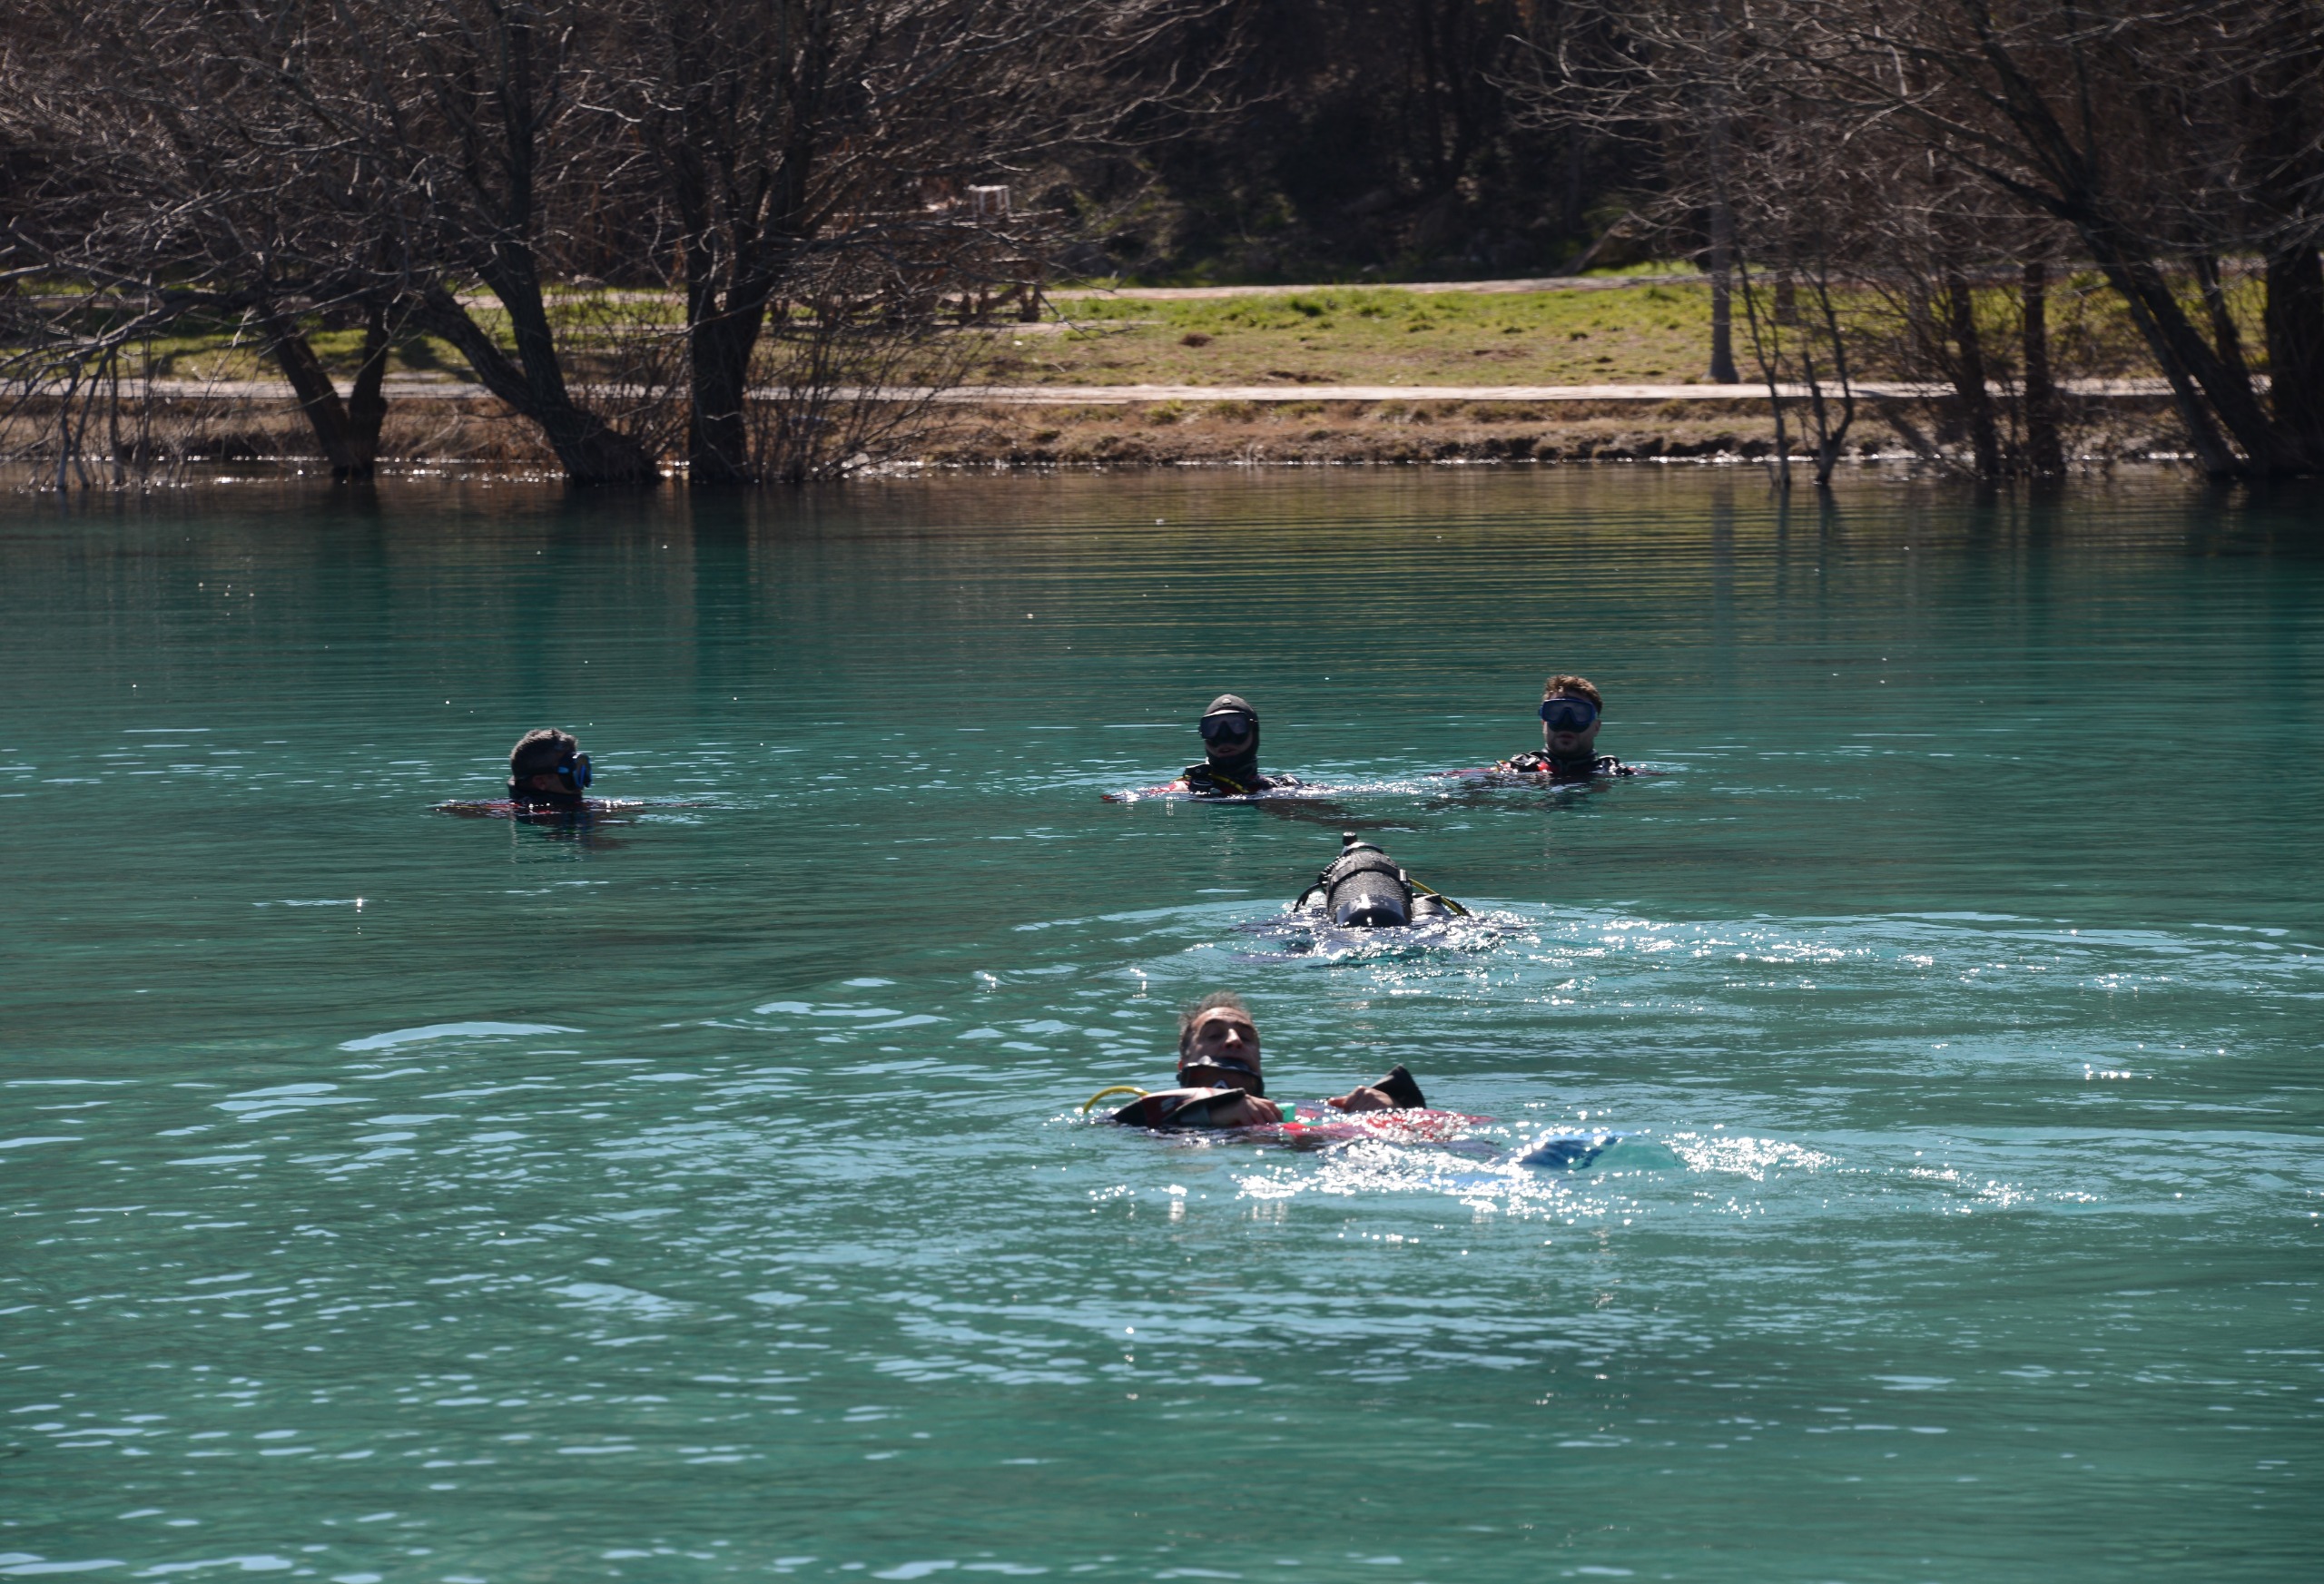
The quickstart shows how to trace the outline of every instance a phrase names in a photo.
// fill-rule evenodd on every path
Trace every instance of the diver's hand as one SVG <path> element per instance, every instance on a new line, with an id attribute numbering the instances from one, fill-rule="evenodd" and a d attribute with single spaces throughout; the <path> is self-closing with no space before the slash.
<path id="1" fill-rule="evenodd" d="M 1282 1118 L 1281 1107 L 1270 1100 L 1245 1094 L 1233 1100 L 1214 1103 L 1209 1113 L 1211 1125 L 1223 1127 L 1239 1127 L 1279 1123 Z"/>
<path id="2" fill-rule="evenodd" d="M 1326 1103 L 1338 1109 L 1348 1112 L 1360 1112 L 1397 1108 L 1394 1101 L 1379 1088 L 1373 1087 L 1359 1087 L 1344 1096 L 1329 1097 Z"/>

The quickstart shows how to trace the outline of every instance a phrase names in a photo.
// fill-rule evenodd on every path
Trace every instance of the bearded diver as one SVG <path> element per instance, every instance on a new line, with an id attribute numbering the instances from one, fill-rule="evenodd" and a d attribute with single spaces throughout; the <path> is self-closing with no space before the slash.
<path id="1" fill-rule="evenodd" d="M 1562 673 L 1547 678 L 1539 712 L 1542 723 L 1542 750 L 1525 752 L 1494 764 L 1496 772 L 1541 775 L 1557 782 L 1586 781 L 1599 777 L 1635 775 L 1637 771 L 1610 755 L 1598 755 L 1594 750 L 1604 708 L 1601 692 L 1584 676 Z"/>

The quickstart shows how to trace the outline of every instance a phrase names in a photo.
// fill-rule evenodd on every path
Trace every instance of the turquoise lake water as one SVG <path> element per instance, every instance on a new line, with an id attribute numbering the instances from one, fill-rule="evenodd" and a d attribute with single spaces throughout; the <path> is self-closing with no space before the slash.
<path id="1" fill-rule="evenodd" d="M 2324 1538 L 2324 538 L 2314 497 L 2252 503 L 2162 476 L 2088 483 L 2049 503 L 1871 479 L 1780 509 L 1755 473 L 1616 468 L 958 480 L 709 505 L 399 480 L 369 502 L 301 485 L 237 484 L 129 504 L 0 504 L 0 1576 L 274 1573 L 350 1581 L 1016 1575 L 1469 1581 L 2305 1579 Z M 1139 1136 L 1076 1119 L 1096 1088 L 1167 1080 L 1177 1006 L 1221 987 L 1255 1006 L 1273 1092 L 1312 1098 L 1408 1063 L 1435 1103 L 1495 1117 L 1492 1136 L 1612 1127 L 1655 1141 L 1640 1166 L 1558 1175 L 1385 1143 L 1311 1152 Z M 1258 931 L 1328 859 L 1352 828 L 1481 915 L 1446 943 L 1305 950 Z M 1603 748 L 1661 772 L 1590 790 L 1477 789 L 1427 775 L 1538 744 L 1539 683 L 1571 668 L 1607 691 Z M 1347 790 L 1324 801 L 1234 806 L 1102 802 L 1196 758 L 1201 705 L 1231 687 L 1262 710 L 1267 764 Z M 496 792 L 511 741 L 536 723 L 576 730 L 607 793 L 645 806 L 579 831 L 434 812 Z"/>

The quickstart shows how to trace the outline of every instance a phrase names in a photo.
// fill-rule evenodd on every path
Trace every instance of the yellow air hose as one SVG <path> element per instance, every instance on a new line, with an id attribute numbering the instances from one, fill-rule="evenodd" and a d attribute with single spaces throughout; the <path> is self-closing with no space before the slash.
<path id="1" fill-rule="evenodd" d="M 1442 902 L 1456 916 L 1465 918 L 1471 916 L 1470 910 L 1454 900 L 1413 879 L 1407 874 L 1404 878 L 1406 881 L 1413 890 L 1435 898 Z"/>
<path id="2" fill-rule="evenodd" d="M 1102 1089 L 1089 1098 L 1080 1108 L 1080 1113 L 1086 1116 L 1098 1102 L 1112 1096 L 1127 1093 L 1142 1097 L 1148 1092 L 1136 1086 L 1119 1085 Z"/>

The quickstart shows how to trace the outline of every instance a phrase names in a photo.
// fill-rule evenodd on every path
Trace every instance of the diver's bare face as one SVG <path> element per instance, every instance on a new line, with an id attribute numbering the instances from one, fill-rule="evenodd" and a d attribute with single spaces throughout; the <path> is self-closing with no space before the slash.
<path id="1" fill-rule="evenodd" d="M 1261 1067 L 1259 1038 L 1254 1024 L 1247 1015 L 1222 1007 L 1204 1014 L 1192 1028 L 1179 1063 L 1179 1073 L 1186 1081 L 1221 1087 L 1253 1088 L 1258 1080 L 1251 1074 L 1211 1066 L 1209 1062 L 1224 1057 L 1242 1063 L 1256 1070 Z"/>
<path id="2" fill-rule="evenodd" d="M 1554 731 L 1546 721 L 1542 728 L 1545 751 L 1553 758 L 1570 760 L 1594 756 L 1594 747 L 1602 721 L 1601 716 L 1592 719 L 1589 726 L 1581 732 Z M 1561 694 L 1551 696 L 1559 698 L 1581 696 L 1577 694 Z"/>

